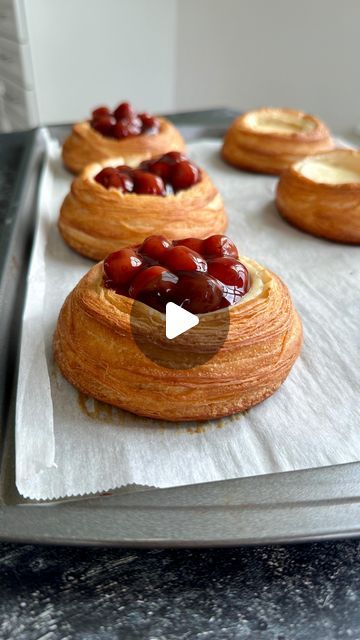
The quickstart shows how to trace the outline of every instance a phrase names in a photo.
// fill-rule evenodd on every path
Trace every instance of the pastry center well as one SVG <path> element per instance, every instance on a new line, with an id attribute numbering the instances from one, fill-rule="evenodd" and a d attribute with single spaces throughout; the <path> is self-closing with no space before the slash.
<path id="1" fill-rule="evenodd" d="M 250 126 L 260 132 L 267 133 L 274 133 L 291 134 L 303 132 L 307 133 L 311 131 L 315 128 L 315 123 L 311 120 L 305 117 L 298 116 L 298 115 L 281 111 L 270 111 L 272 112 L 260 113 L 250 113 L 247 119 Z"/>
<path id="2" fill-rule="evenodd" d="M 300 173 L 307 178 L 317 183 L 334 184 L 339 184 L 360 183 L 360 157 L 357 161 L 357 166 L 355 166 L 351 156 L 350 158 L 338 159 L 334 159 L 318 158 L 304 161 L 297 167 Z"/>

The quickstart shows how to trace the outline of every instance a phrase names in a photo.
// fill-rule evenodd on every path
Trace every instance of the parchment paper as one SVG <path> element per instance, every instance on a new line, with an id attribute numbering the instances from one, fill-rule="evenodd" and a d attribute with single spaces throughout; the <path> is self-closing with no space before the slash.
<path id="1" fill-rule="evenodd" d="M 62 376 L 53 362 L 51 342 L 58 314 L 66 295 L 93 263 L 80 257 L 66 246 L 59 235 L 56 225 L 60 204 L 70 186 L 71 176 L 62 168 L 56 143 L 49 142 L 49 160 L 41 183 L 38 227 L 28 281 L 27 301 L 24 314 L 17 402 L 16 435 L 16 483 L 21 494 L 36 499 L 46 499 L 97 492 L 133 484 L 165 487 L 342 463 L 360 460 L 359 367 L 360 344 L 359 331 L 360 309 L 360 248 L 332 243 L 315 238 L 291 227 L 279 217 L 274 204 L 275 178 L 240 172 L 225 165 L 219 157 L 220 141 L 206 140 L 188 145 L 189 156 L 207 170 L 222 194 L 230 220 L 228 233 L 236 242 L 242 254 L 251 256 L 280 275 L 288 285 L 304 324 L 304 344 L 301 356 L 283 386 L 269 399 L 244 414 L 200 425 L 195 423 L 174 425 L 139 418 L 81 396 Z"/>

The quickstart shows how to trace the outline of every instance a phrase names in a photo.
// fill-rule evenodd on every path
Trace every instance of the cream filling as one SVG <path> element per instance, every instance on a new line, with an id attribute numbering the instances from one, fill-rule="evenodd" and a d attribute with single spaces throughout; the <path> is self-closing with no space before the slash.
<path id="1" fill-rule="evenodd" d="M 260 276 L 258 272 L 247 260 L 240 256 L 239 259 L 247 268 L 250 276 L 250 287 L 249 291 L 245 294 L 237 304 L 241 304 L 249 301 L 255 298 L 261 294 L 263 290 L 264 286 L 263 281 Z"/>
<path id="2" fill-rule="evenodd" d="M 289 134 L 303 132 L 307 133 L 315 128 L 315 123 L 308 119 L 296 115 L 274 110 L 274 111 L 266 113 L 255 112 L 248 115 L 247 121 L 250 126 L 260 132 L 267 133 L 280 133 Z"/>
<path id="3" fill-rule="evenodd" d="M 342 164 L 339 160 L 337 164 L 335 161 L 330 162 L 324 159 L 315 159 L 311 160 L 308 160 L 298 165 L 297 170 L 305 177 L 317 183 L 337 184 L 360 183 L 360 162 L 358 170 Z"/>

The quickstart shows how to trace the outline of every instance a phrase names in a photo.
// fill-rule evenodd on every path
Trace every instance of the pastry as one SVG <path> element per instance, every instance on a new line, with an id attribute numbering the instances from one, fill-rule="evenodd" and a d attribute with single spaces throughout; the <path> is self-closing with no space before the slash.
<path id="1" fill-rule="evenodd" d="M 301 323 L 286 287 L 278 277 L 251 259 L 240 257 L 233 242 L 225 236 L 216 235 L 203 240 L 191 238 L 173 243 L 158 235 L 147 238 L 140 247 L 125 248 L 109 256 L 90 270 L 67 297 L 60 314 L 54 338 L 55 358 L 64 376 L 80 391 L 97 399 L 142 416 L 173 421 L 212 419 L 245 410 L 272 395 L 286 378 L 300 351 L 302 339 Z M 174 302 L 199 317 L 199 325 L 172 340 L 165 337 L 165 312 L 167 302 Z M 221 347 L 208 359 L 201 360 L 209 351 L 223 325 L 228 327 Z M 187 367 L 187 360 L 193 355 L 203 364 Z"/>
<path id="2" fill-rule="evenodd" d="M 64 239 L 73 249 L 90 258 L 99 260 L 117 249 L 132 244 L 139 244 L 146 236 L 154 234 L 163 234 L 173 239 L 183 238 L 188 235 L 203 237 L 216 233 L 221 233 L 226 229 L 227 219 L 221 197 L 207 174 L 191 162 L 181 152 L 169 152 L 163 156 L 144 162 L 135 170 L 123 165 L 121 159 L 107 160 L 89 165 L 73 182 L 70 193 L 66 197 L 60 211 L 59 229 Z"/>
<path id="3" fill-rule="evenodd" d="M 178 130 L 165 118 L 155 117 L 145 113 L 137 114 L 130 103 L 123 102 L 112 112 L 106 107 L 99 107 L 93 111 L 91 119 L 75 124 L 70 135 L 64 142 L 62 154 L 64 164 L 70 171 L 76 174 L 80 172 L 87 164 L 107 158 L 122 157 L 124 162 L 128 164 L 138 164 L 143 160 L 171 150 L 177 150 L 182 151 L 185 147 L 184 141 Z"/>
<path id="4" fill-rule="evenodd" d="M 336 149 L 323 154 L 306 158 L 295 164 L 281 175 L 277 189 L 276 200 L 277 208 L 283 217 L 297 227 L 314 235 L 341 242 L 360 244 L 360 150 Z"/>
<path id="5" fill-rule="evenodd" d="M 261 173 L 278 174 L 295 162 L 305 156 L 319 153 L 330 149 L 334 146 L 328 130 L 324 123 L 315 117 L 296 110 L 273 108 L 265 108 L 248 112 L 236 118 L 226 133 L 222 149 L 222 156 L 225 161 L 238 168 Z"/>

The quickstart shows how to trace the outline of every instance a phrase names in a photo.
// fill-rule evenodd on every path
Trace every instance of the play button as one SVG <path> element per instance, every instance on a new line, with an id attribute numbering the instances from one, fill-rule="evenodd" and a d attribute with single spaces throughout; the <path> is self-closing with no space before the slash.
<path id="1" fill-rule="evenodd" d="M 166 303 L 166 337 L 170 340 L 175 338 L 196 326 L 199 322 L 199 318 L 195 315 L 172 302 Z"/>

